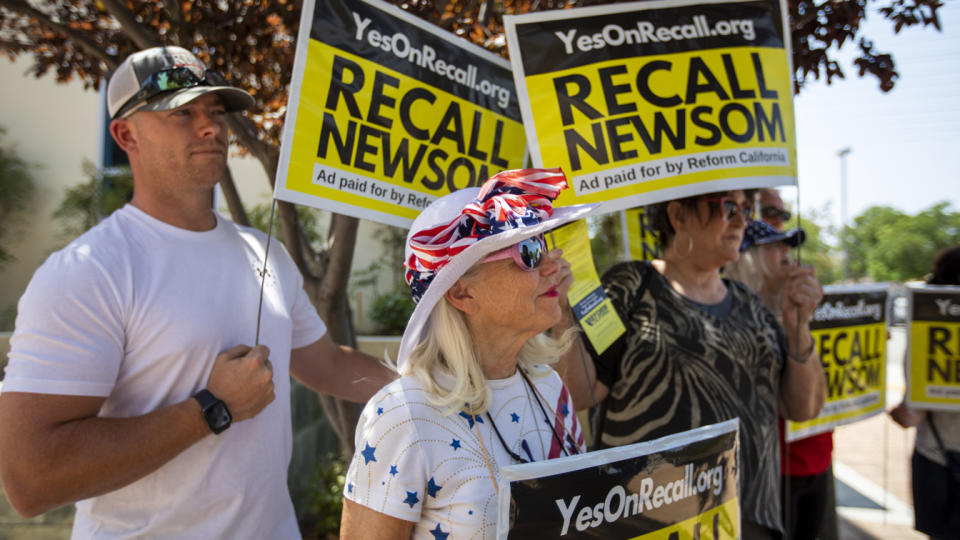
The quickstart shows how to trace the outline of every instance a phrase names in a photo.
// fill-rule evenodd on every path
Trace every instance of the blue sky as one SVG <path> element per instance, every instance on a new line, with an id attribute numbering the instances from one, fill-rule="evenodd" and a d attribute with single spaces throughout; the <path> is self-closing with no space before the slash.
<path id="1" fill-rule="evenodd" d="M 875 41 L 877 50 L 893 52 L 900 78 L 893 91 L 883 94 L 874 77 L 859 78 L 851 61 L 855 44 L 849 42 L 840 55 L 847 78 L 828 85 L 821 81 L 810 84 L 796 98 L 800 207 L 803 212 L 829 210 L 827 217 L 834 226 L 840 224 L 840 160 L 836 154 L 841 148 L 850 147 L 853 151 L 847 156 L 848 214 L 850 220 L 872 205 L 889 205 L 913 214 L 941 200 L 949 200 L 954 210 L 960 211 L 960 1 L 948 0 L 940 10 L 942 33 L 931 29 L 910 28 L 894 34 L 891 25 L 874 12 L 868 16 L 866 35 Z M 797 189 L 783 189 L 784 199 L 796 206 Z"/>

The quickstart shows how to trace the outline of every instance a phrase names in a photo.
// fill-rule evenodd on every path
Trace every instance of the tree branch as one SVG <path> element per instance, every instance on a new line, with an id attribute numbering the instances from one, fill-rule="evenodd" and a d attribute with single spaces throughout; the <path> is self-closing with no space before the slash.
<path id="1" fill-rule="evenodd" d="M 219 181 L 223 194 L 232 217 L 233 221 L 244 226 L 250 226 L 250 222 L 242 203 L 234 182 L 231 170 L 227 166 L 224 177 Z"/>
<path id="2" fill-rule="evenodd" d="M 335 305 L 338 295 L 342 295 L 346 288 L 351 268 L 359 220 L 355 217 L 351 217 L 340 214 L 333 214 L 331 227 L 329 233 L 328 263 L 323 276 L 320 291 L 320 301 L 326 304 Z"/>
<path id="3" fill-rule="evenodd" d="M 34 8 L 25 2 L 18 0 L 0 0 L 0 6 L 20 14 L 34 19 L 40 24 L 62 34 L 75 43 L 86 53 L 100 60 L 112 70 L 118 65 L 117 59 L 106 53 L 103 47 L 86 37 L 81 33 L 68 26 L 53 20 L 46 14 Z"/>
<path id="4" fill-rule="evenodd" d="M 159 46 L 161 43 L 157 35 L 147 31 L 145 24 L 138 21 L 132 12 L 121 2 L 117 0 L 99 0 L 106 10 L 117 20 L 124 32 L 140 49 L 144 49 Z"/>
<path id="5" fill-rule="evenodd" d="M 175 1 L 170 1 L 164 2 L 164 10 L 170 19 L 172 26 L 179 27 L 183 21 L 182 13 L 179 1 L 173 0 Z"/>
<path id="6" fill-rule="evenodd" d="M 291 257 L 304 277 L 305 282 L 314 277 L 306 261 L 302 245 L 299 241 L 298 232 L 300 228 L 299 220 L 297 216 L 295 206 L 291 203 L 284 201 L 278 201 L 277 203 L 281 224 L 283 241 Z"/>

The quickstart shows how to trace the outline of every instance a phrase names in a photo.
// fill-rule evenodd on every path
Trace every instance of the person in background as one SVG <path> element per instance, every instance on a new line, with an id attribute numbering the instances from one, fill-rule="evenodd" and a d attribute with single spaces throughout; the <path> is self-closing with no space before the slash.
<path id="1" fill-rule="evenodd" d="M 781 438 L 782 450 L 781 471 L 784 488 L 784 520 L 787 538 L 791 540 L 812 540 L 824 537 L 823 530 L 832 512 L 832 474 L 831 470 L 832 432 L 812 436 L 786 444 L 783 440 L 783 426 L 781 426 Z M 796 265 L 790 256 L 790 250 L 802 244 L 805 239 L 803 229 L 794 229 L 786 233 L 780 232 L 764 221 L 753 221 L 746 227 L 740 259 L 724 268 L 723 276 L 743 283 L 758 294 L 767 308 L 776 316 L 780 318 L 781 292 L 790 272 Z"/>
<path id="2" fill-rule="evenodd" d="M 925 410 L 913 410 L 903 402 L 889 412 L 891 416 L 902 427 L 917 427 L 914 452 L 912 458 L 912 484 L 916 530 L 926 534 L 935 539 L 960 539 L 960 412 Z M 941 251 L 935 258 L 933 273 L 927 276 L 926 282 L 931 285 L 960 285 L 960 244 Z"/>
<path id="3" fill-rule="evenodd" d="M 764 188 L 757 191 L 757 204 L 759 208 L 759 216 L 761 220 L 769 224 L 779 231 L 783 231 L 785 224 L 792 216 L 791 212 L 785 209 L 785 206 L 779 193 L 776 189 L 768 188 Z"/>
<path id="4" fill-rule="evenodd" d="M 553 208 L 551 202 L 567 184 L 561 169 L 533 169 L 500 172 L 479 188 L 462 189 L 433 201 L 415 220 L 406 241 L 406 278 L 417 305 L 402 338 L 397 364 L 401 377 L 378 392 L 367 404 L 356 430 L 356 451 L 347 471 L 341 527 L 342 539 L 459 538 L 495 538 L 497 522 L 497 484 L 502 466 L 550 459 L 584 452 L 584 442 L 570 395 L 551 365 L 571 347 L 573 329 L 549 338 L 543 332 L 556 326 L 563 315 L 561 304 L 572 283 L 572 273 L 560 250 L 547 253 L 543 233 L 587 215 L 592 206 Z"/>
<path id="5" fill-rule="evenodd" d="M 720 268 L 737 260 L 745 228 L 753 215 L 753 193 L 736 190 L 667 201 L 648 207 L 662 247 L 663 258 L 652 261 L 633 261 L 615 265 L 602 278 L 603 287 L 628 331 L 600 355 L 590 350 L 594 362 L 562 367 L 577 406 L 601 405 L 595 432 L 600 447 L 619 446 L 652 439 L 735 418 L 740 420 L 742 537 L 753 539 L 776 538 L 782 532 L 777 427 L 780 414 L 797 421 L 815 417 L 824 403 L 825 384 L 808 323 L 823 294 L 812 269 L 792 268 L 782 289 L 781 308 L 783 325 L 763 304 L 759 297 L 740 283 L 721 278 Z"/>
<path id="6" fill-rule="evenodd" d="M 134 186 L 132 201 L 49 258 L 39 267 L 20 301 L 0 402 L 0 476 L 10 504 L 22 515 L 33 516 L 76 501 L 73 538 L 299 538 L 299 529 L 286 482 L 292 447 L 290 375 L 311 389 L 362 402 L 392 378 L 392 373 L 372 357 L 334 343 L 303 289 L 302 276 L 282 245 L 274 245 L 266 264 L 262 318 L 258 314 L 266 234 L 225 220 L 213 210 L 213 188 L 226 173 L 228 149 L 227 114 L 249 108 L 255 101 L 246 91 L 229 86 L 186 49 L 170 46 L 136 51 L 116 68 L 106 88 L 111 134 L 129 158 Z"/>
<path id="7" fill-rule="evenodd" d="M 838 535 L 834 480 L 832 466 L 833 430 L 787 443 L 784 436 L 785 424 L 780 426 L 782 455 L 781 473 L 783 477 L 784 500 L 790 503 L 784 506 L 784 518 L 792 535 L 790 539 L 820 538 L 820 540 L 835 540 Z M 774 189 L 760 189 L 757 196 L 761 220 L 782 233 L 785 223 L 793 216 L 785 207 L 778 191 Z"/>

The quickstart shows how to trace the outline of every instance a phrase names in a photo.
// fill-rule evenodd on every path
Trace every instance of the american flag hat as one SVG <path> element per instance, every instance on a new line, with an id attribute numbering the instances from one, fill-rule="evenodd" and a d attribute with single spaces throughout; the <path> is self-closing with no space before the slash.
<path id="1" fill-rule="evenodd" d="M 554 208 L 552 204 L 561 191 L 567 188 L 567 179 L 560 168 L 548 169 L 526 169 L 503 171 L 488 179 L 482 186 L 458 190 L 434 201 L 415 220 L 407 237 L 405 252 L 405 279 L 417 304 L 403 334 L 397 361 L 401 373 L 411 352 L 422 340 L 430 314 L 439 300 L 462 275 L 486 256 L 524 240 L 587 216 L 598 206 L 591 204 Z"/>
<path id="2" fill-rule="evenodd" d="M 766 222 L 759 220 L 753 220 L 746 225 L 740 250 L 742 252 L 751 247 L 779 242 L 782 242 L 791 247 L 796 247 L 802 244 L 805 240 L 805 231 L 801 228 L 795 228 L 785 232 L 781 232 Z"/>

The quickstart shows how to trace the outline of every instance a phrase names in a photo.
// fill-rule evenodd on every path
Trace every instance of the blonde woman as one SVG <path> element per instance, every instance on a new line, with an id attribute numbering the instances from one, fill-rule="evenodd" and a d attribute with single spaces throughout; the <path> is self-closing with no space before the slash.
<path id="1" fill-rule="evenodd" d="M 356 449 L 346 479 L 341 538 L 494 538 L 497 518 L 497 481 L 500 466 L 544 460 L 584 451 L 583 439 L 567 389 L 550 365 L 571 346 L 572 331 L 553 339 L 543 333 L 561 321 L 561 306 L 573 277 L 559 250 L 548 253 L 542 233 L 589 214 L 589 206 L 553 209 L 551 202 L 566 185 L 562 171 L 537 169 L 501 172 L 479 188 L 461 190 L 436 200 L 415 221 L 407 240 L 406 277 L 417 305 L 402 339 L 397 367 L 401 377 L 378 392 L 366 407 L 356 430 Z"/>
<path id="2" fill-rule="evenodd" d="M 740 282 L 759 295 L 764 305 L 779 318 L 781 310 L 781 291 L 790 277 L 792 270 L 797 266 L 791 258 L 790 251 L 804 242 L 806 233 L 801 229 L 794 229 L 784 232 L 780 232 L 764 221 L 751 221 L 746 227 L 740 251 L 739 259 L 724 267 L 723 276 L 729 279 Z"/>

